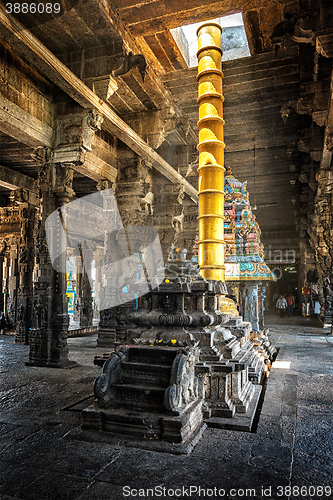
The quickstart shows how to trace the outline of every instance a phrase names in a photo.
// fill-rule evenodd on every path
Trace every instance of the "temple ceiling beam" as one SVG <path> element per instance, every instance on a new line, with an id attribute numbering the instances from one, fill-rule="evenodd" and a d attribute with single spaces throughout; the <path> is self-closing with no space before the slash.
<path id="1" fill-rule="evenodd" d="M 31 114 L 12 102 L 0 95 L 0 131 L 27 145 L 32 147 L 45 146 L 52 147 L 53 141 L 53 129 L 46 124 L 31 115 Z"/>
<path id="2" fill-rule="evenodd" d="M 11 190 L 22 189 L 28 190 L 38 195 L 38 188 L 37 181 L 34 179 L 17 171 L 12 170 L 6 167 L 0 165 L 0 186 L 4 187 Z"/>
<path id="3" fill-rule="evenodd" d="M 184 192 L 190 196 L 192 200 L 197 202 L 198 198 L 197 190 L 189 183 L 167 162 L 157 153 L 113 111 L 109 105 L 103 101 L 92 91 L 31 33 L 20 23 L 6 12 L 5 7 L 0 5 L 0 34 L 4 41 L 10 44 L 18 55 L 26 60 L 34 67 L 48 78 L 77 102 L 85 109 L 93 108 L 103 116 L 103 129 L 117 137 L 140 156 L 151 162 L 154 168 L 172 182 L 182 184 L 184 188 Z"/>

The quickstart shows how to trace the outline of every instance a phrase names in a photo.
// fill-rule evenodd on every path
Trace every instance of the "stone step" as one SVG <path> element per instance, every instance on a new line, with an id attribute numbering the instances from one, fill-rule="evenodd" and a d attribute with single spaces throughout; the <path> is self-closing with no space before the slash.
<path id="1" fill-rule="evenodd" d="M 129 352 L 128 361 L 132 362 L 143 363 L 147 363 L 151 364 L 162 365 L 160 364 L 171 366 L 176 356 L 179 349 L 175 349 L 169 348 L 168 349 L 156 347 L 157 348 L 152 349 L 148 347 L 130 347 Z"/>
<path id="2" fill-rule="evenodd" d="M 119 384 L 112 384 L 112 391 L 115 405 L 124 408 L 131 408 L 156 411 L 160 411 L 165 409 L 164 404 L 165 387 L 160 387 L 144 385 L 138 385 L 117 383 Z"/>
<path id="3" fill-rule="evenodd" d="M 212 354 L 208 353 L 201 353 L 200 356 L 200 362 L 203 362 L 207 361 L 212 362 L 216 362 L 220 361 L 221 355 Z"/>
<path id="4" fill-rule="evenodd" d="M 125 408 L 118 408 L 117 409 L 107 410 L 103 411 L 103 430 L 109 432 L 133 438 L 148 439 L 161 439 L 163 431 L 163 427 L 162 423 L 165 416 L 164 413 L 144 411 L 135 412 L 131 409 Z M 83 428 L 96 428 L 96 422 L 91 417 L 87 411 L 83 416 Z"/>
<path id="5" fill-rule="evenodd" d="M 171 366 L 160 364 L 152 364 L 136 362 L 129 362 L 127 361 L 122 363 L 121 368 L 122 366 L 121 382 L 124 384 L 143 385 L 147 385 L 167 388 L 170 384 L 171 370 Z"/>

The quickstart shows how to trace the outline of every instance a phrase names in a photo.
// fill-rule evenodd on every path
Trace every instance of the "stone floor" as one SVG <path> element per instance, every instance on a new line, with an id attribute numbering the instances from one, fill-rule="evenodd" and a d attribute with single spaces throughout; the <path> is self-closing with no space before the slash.
<path id="1" fill-rule="evenodd" d="M 333 344 L 318 320 L 296 316 L 291 319 L 268 316 L 266 321 L 270 328 L 270 338 L 280 350 L 268 381 L 265 398 L 256 432 L 250 433 L 212 429 L 208 429 L 190 455 L 176 455 L 126 447 L 120 438 L 113 443 L 95 443 L 75 439 L 75 432 L 80 424 L 80 413 L 68 407 L 91 396 L 93 381 L 102 370 L 92 364 L 94 356 L 105 351 L 96 347 L 96 336 L 69 339 L 70 356 L 79 366 L 70 370 L 62 370 L 27 367 L 28 346 L 15 344 L 12 336 L 0 335 L 0 407 L 0 466 L 1 470 L 0 499 L 45 500 L 119 500 L 124 498 L 175 499 L 223 498 L 236 499 L 244 498 L 301 499 L 333 498 L 333 436 L 332 413 L 333 391 Z"/>

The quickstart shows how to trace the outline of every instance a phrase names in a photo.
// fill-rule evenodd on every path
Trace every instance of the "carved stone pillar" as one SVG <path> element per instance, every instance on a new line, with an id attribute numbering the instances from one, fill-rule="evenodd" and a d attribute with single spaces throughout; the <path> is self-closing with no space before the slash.
<path id="1" fill-rule="evenodd" d="M 50 156 L 51 156 L 49 148 L 39 148 L 36 152 L 35 157 L 42 163 L 39 167 L 38 180 L 40 192 L 40 212 L 35 231 L 35 269 L 33 289 L 33 306 L 30 337 L 29 341 L 30 347 L 28 366 L 47 366 L 50 360 L 50 347 L 52 336 L 52 320 L 54 285 L 55 285 L 54 272 L 50 259 L 46 238 L 45 227 L 45 221 L 47 217 L 55 208 L 55 203 L 54 194 L 51 189 L 53 173 L 53 167 Z"/>
<path id="2" fill-rule="evenodd" d="M 8 310 L 7 306 L 8 302 L 8 287 L 9 265 L 10 261 L 9 258 L 8 245 L 8 241 L 4 240 L 3 239 L 3 243 L 5 243 L 3 263 L 3 275 L 2 286 L 3 306 L 3 310 L 5 314 L 6 320 L 8 317 Z"/>
<path id="3" fill-rule="evenodd" d="M 32 329 L 31 327 L 29 360 L 28 365 L 39 366 L 64 367 L 69 365 L 67 342 L 67 334 L 69 321 L 66 292 L 66 255 L 60 255 L 57 267 L 61 271 L 56 271 L 52 265 L 46 238 L 45 223 L 48 216 L 61 205 L 69 202 L 74 193 L 72 189 L 73 171 L 70 165 L 54 164 L 51 159 L 51 151 L 47 148 L 39 148 L 35 155 L 41 162 L 38 179 L 40 191 L 40 217 L 36 225 L 35 242 L 35 276 L 33 300 Z M 51 234 L 55 239 L 48 243 L 56 246 L 58 242 L 55 236 L 58 228 L 52 228 Z"/>
<path id="4" fill-rule="evenodd" d="M 100 307 L 101 295 L 102 279 L 101 266 L 102 260 L 101 249 L 98 249 L 95 253 L 94 255 L 95 259 L 95 287 L 94 292 L 95 290 L 94 303 L 94 308 L 93 315 L 95 319 L 99 318 L 100 316 L 101 306 Z"/>
<path id="5" fill-rule="evenodd" d="M 112 280 L 110 276 L 100 276 L 100 320 L 98 333 L 97 346 L 100 347 L 113 347 L 116 339 L 116 307 L 107 307 L 106 305 L 112 304 L 113 300 L 116 305 L 114 296 L 115 292 L 113 288 Z M 100 190 L 103 197 L 103 211 L 109 214 L 109 219 L 112 220 L 112 214 L 116 212 L 115 200 L 113 196 L 111 197 L 108 190 L 112 186 L 107 180 L 97 184 L 97 189 Z M 104 245 L 104 254 L 101 260 L 102 266 L 107 265 L 108 257 L 112 252 L 113 249 L 114 239 L 110 238 L 110 234 L 105 234 Z M 100 270 L 96 270 L 96 272 L 101 275 Z"/>
<path id="6" fill-rule="evenodd" d="M 8 239 L 9 247 L 9 253 L 7 261 L 7 269 L 6 290 L 5 292 L 7 295 L 6 305 L 7 315 L 6 315 L 8 323 L 11 329 L 14 329 L 16 325 L 17 313 L 17 293 L 19 285 L 18 262 L 19 238 L 18 236 L 14 236 Z"/>
<path id="7" fill-rule="evenodd" d="M 76 275 L 75 284 L 75 295 L 74 312 L 73 317 L 74 321 L 80 321 L 81 298 L 81 286 L 82 264 L 82 257 L 77 255 L 73 258 L 75 258 L 75 277 Z"/>
<path id="8" fill-rule="evenodd" d="M 163 255 L 165 260 L 167 259 L 170 248 L 176 248 L 181 242 L 183 237 L 184 223 L 184 207 L 183 203 L 184 197 L 183 185 L 172 184 L 163 176 L 156 174 L 154 177 L 154 191 L 157 201 L 154 212 L 153 225 L 159 234 L 162 247 Z"/>
<path id="9" fill-rule="evenodd" d="M 5 258 L 0 248 L 0 310 L 1 312 L 4 311 L 4 305 L 3 286 L 3 272 L 4 258 Z"/>
<path id="10" fill-rule="evenodd" d="M 129 150 L 118 151 L 119 174 L 117 180 L 115 193 L 119 212 L 124 226 L 133 225 L 143 225 L 152 226 L 152 218 L 154 211 L 154 195 L 152 191 L 152 181 L 151 164 L 145 160 L 139 157 Z"/>
<path id="11" fill-rule="evenodd" d="M 244 313 L 244 322 L 251 322 L 253 331 L 259 331 L 259 323 L 258 300 L 258 285 L 256 284 L 252 285 L 246 284 L 245 287 Z"/>
<path id="12" fill-rule="evenodd" d="M 17 300 L 16 342 L 29 344 L 29 328 L 31 324 L 33 297 L 33 276 L 34 254 L 34 238 L 33 238 L 36 215 L 36 208 L 26 203 L 20 204 L 20 214 L 21 218 L 20 227 L 20 236 L 18 262 L 19 284 Z"/>
<path id="13" fill-rule="evenodd" d="M 68 354 L 67 339 L 69 323 L 68 306 L 68 300 L 66 294 L 66 254 L 62 253 L 58 259 L 58 268 L 62 271 L 54 271 L 54 281 L 55 287 L 53 295 L 53 310 L 52 337 L 50 349 L 50 360 L 49 364 L 53 366 L 61 366 L 68 363 Z M 55 164 L 54 174 L 55 178 L 53 182 L 55 187 L 55 195 L 56 207 L 60 207 L 69 203 L 74 198 L 75 194 L 72 188 L 74 170 L 72 164 L 65 163 L 61 164 Z M 63 222 L 65 228 L 66 226 L 66 217 L 63 213 Z"/>
<path id="14" fill-rule="evenodd" d="M 324 326 L 326 327 L 330 325 L 331 327 L 331 333 L 333 333 L 333 284 L 330 280 L 328 277 L 324 279 L 324 293 L 325 301 L 324 322 Z"/>
<path id="15" fill-rule="evenodd" d="M 88 277 L 91 276 L 91 266 L 93 255 L 93 251 L 86 248 L 84 250 L 85 259 L 81 274 L 77 276 L 77 280 L 81 282 L 79 284 L 80 298 L 79 319 L 81 328 L 86 328 L 92 326 L 92 315 L 93 317 L 92 304 L 91 285 Z"/>
<path id="16" fill-rule="evenodd" d="M 259 329 L 262 330 L 264 329 L 264 320 L 265 306 L 265 302 L 267 289 L 267 285 L 262 283 L 259 287 L 259 302 L 258 300 L 259 308 Z"/>

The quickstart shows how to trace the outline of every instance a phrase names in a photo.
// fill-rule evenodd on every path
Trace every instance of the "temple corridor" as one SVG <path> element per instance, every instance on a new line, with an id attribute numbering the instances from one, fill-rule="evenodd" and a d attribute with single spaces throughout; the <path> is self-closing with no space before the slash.
<path id="1" fill-rule="evenodd" d="M 233 500 L 248 498 L 283 500 L 333 498 L 332 417 L 333 385 L 333 0 L 72 0 L 16 2 L 0 1 L 0 500 L 120 500 L 126 498 L 213 498 Z"/>
<path id="2" fill-rule="evenodd" d="M 79 408 L 83 407 L 91 396 L 93 381 L 101 369 L 93 364 L 93 357 L 105 351 L 97 345 L 97 334 L 69 339 L 70 359 L 77 363 L 76 368 L 57 370 L 51 368 L 25 367 L 29 347 L 14 342 L 14 336 L 0 335 L 0 363 L 3 382 L 1 393 L 2 412 L 0 418 L 1 442 L 0 456 L 1 472 L 0 499 L 5 500 L 15 499 L 28 500 L 115 500 L 138 497 L 160 498 L 200 498 L 217 488 L 216 498 L 242 498 L 246 491 L 254 498 L 288 498 L 288 486 L 303 488 L 302 498 L 333 498 L 332 430 L 333 344 L 331 336 L 311 318 L 294 317 L 281 320 L 274 315 L 267 315 L 266 321 L 270 329 L 270 338 L 279 350 L 277 359 L 268 378 L 265 398 L 255 433 L 208 428 L 190 455 L 176 455 L 157 451 L 159 443 L 146 441 L 146 450 L 137 448 L 134 441 L 104 435 L 98 442 L 91 442 L 88 435 L 81 430 Z M 145 490 L 157 487 L 155 496 Z"/>

